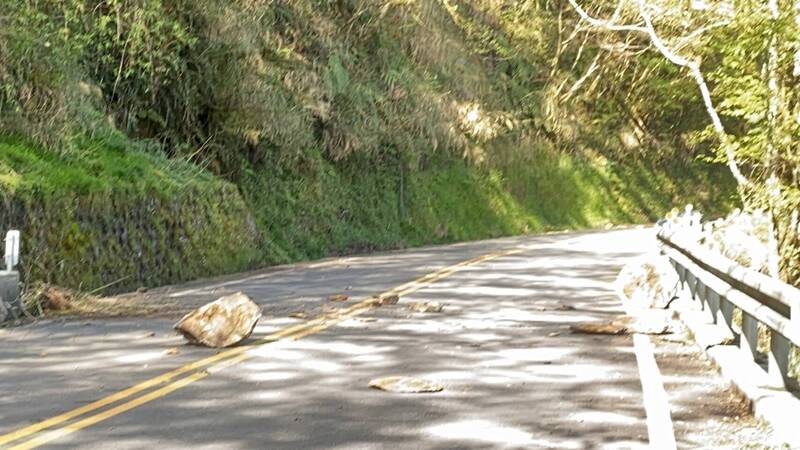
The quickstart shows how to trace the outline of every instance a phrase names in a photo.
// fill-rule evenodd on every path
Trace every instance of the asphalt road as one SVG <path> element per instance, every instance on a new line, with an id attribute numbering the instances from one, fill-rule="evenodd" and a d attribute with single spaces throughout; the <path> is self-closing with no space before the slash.
<path id="1" fill-rule="evenodd" d="M 636 229 L 594 233 L 530 236 L 323 261 L 154 290 L 134 300 L 169 306 L 171 313 L 156 316 L 107 319 L 57 319 L 0 331 L 0 448 L 164 448 L 229 449 L 250 448 L 337 449 L 407 448 L 421 449 L 470 448 L 669 448 L 672 437 L 679 448 L 737 448 L 765 441 L 769 432 L 754 422 L 741 401 L 681 334 L 661 337 L 603 336 L 570 333 L 569 324 L 610 318 L 623 312 L 611 285 L 622 265 L 654 247 L 653 230 Z M 265 316 L 246 345 L 226 352 L 186 345 L 170 328 L 181 312 L 235 291 L 243 291 L 263 306 Z M 370 379 L 392 375 L 421 377 L 443 383 L 445 390 L 431 394 L 395 394 L 368 388 Z M 358 308 L 358 301 L 400 286 L 401 299 L 397 306 Z M 413 301 L 436 301 L 446 304 L 443 313 L 413 313 L 406 306 Z M 344 303 L 326 301 L 328 296 L 342 292 L 352 299 Z M 659 388 L 665 396 L 659 404 Z"/>

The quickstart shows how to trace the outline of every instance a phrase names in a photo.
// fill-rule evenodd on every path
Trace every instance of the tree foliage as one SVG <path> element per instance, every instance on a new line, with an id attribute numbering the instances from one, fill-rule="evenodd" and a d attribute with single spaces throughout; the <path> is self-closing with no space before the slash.
<path id="1" fill-rule="evenodd" d="M 800 124 L 797 84 L 800 75 L 798 37 L 799 5 L 787 1 L 769 0 L 749 0 L 740 2 L 696 0 L 690 3 L 667 0 L 622 0 L 593 6 L 590 13 L 577 2 L 571 0 L 576 22 L 601 35 L 594 40 L 600 47 L 609 38 L 618 44 L 630 45 L 631 39 L 650 51 L 636 58 L 661 58 L 663 63 L 674 63 L 685 78 L 693 78 L 696 84 L 693 95 L 706 95 L 706 117 L 695 114 L 690 122 L 697 128 L 687 135 L 693 143 L 710 145 L 716 159 L 727 163 L 739 181 L 741 197 L 749 207 L 767 209 L 772 214 L 774 246 L 779 250 L 780 260 L 773 269 L 790 282 L 800 282 L 800 242 L 798 232 L 798 213 L 800 185 L 800 151 L 797 140 Z M 642 82 L 656 87 L 666 80 L 654 73 Z M 671 101 L 663 98 L 656 105 L 669 108 Z"/>

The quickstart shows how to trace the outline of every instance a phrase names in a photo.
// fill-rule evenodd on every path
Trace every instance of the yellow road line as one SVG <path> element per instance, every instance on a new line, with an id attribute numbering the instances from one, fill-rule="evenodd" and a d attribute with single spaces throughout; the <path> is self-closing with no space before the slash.
<path id="1" fill-rule="evenodd" d="M 206 370 L 200 370 L 160 388 L 109 409 L 33 438 L 10 448 L 14 450 L 34 448 L 117 415 L 168 394 L 206 377 L 212 373 L 252 357 L 247 351 L 283 338 L 296 340 L 321 331 L 346 319 L 358 315 L 378 305 L 373 297 L 357 303 L 349 307 L 307 322 L 280 330 L 259 339 L 248 345 L 232 348 L 183 366 L 120 391 L 88 404 L 37 423 L 0 436 L 0 445 L 18 440 L 125 399 L 146 390 L 171 381 L 179 376 L 207 366 Z M 379 297 L 391 295 L 405 295 L 446 277 L 462 268 L 493 259 L 518 253 L 524 249 L 513 249 L 480 256 L 430 273 L 382 293 Z"/>
<path id="2" fill-rule="evenodd" d="M 110 409 L 44 434 L 11 448 L 13 450 L 31 449 L 65 436 L 81 429 L 100 422 L 180 389 L 213 373 L 240 362 L 248 359 L 251 355 L 243 354 L 224 361 L 206 370 L 200 370 L 184 378 Z"/>
<path id="3" fill-rule="evenodd" d="M 178 376 L 232 356 L 243 353 L 248 348 L 243 346 L 222 351 L 214 355 L 183 366 L 120 391 L 88 404 L 4 435 L 0 436 L 0 446 L 37 432 L 106 406 L 148 389 L 172 380 Z M 306 323 L 297 326 L 285 329 L 258 340 L 256 344 L 260 345 L 280 338 L 306 327 Z"/>

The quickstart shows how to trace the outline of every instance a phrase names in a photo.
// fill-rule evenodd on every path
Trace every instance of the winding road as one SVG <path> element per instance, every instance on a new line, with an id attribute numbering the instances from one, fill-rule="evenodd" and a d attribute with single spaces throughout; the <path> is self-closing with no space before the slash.
<path id="1" fill-rule="evenodd" d="M 141 317 L 102 319 L 52 319 L 0 331 L 0 448 L 138 449 L 143 448 L 240 449 L 248 448 L 337 449 L 411 448 L 415 449 L 518 448 L 593 449 L 678 448 L 737 448 L 762 441 L 767 431 L 754 421 L 741 400 L 681 332 L 667 336 L 573 334 L 569 324 L 611 318 L 624 312 L 612 284 L 622 265 L 654 248 L 654 231 L 641 228 L 599 232 L 546 234 L 326 260 L 153 290 L 129 299 L 167 308 L 170 312 Z M 186 345 L 170 328 L 180 313 L 226 294 L 241 290 L 263 306 L 265 316 L 245 345 L 221 351 Z M 442 383 L 443 392 L 405 395 L 370 389 L 371 379 L 393 375 L 420 377 Z M 440 314 L 409 311 L 410 302 L 435 301 L 446 305 Z M 397 305 L 374 307 L 364 300 L 381 293 L 401 295 Z M 348 302 L 329 302 L 330 294 L 347 294 Z"/>

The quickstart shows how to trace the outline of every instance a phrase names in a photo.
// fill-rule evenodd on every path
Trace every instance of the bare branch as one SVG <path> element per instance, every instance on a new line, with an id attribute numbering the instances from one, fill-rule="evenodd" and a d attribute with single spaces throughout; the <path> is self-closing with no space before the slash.
<path id="1" fill-rule="evenodd" d="M 735 158 L 735 148 L 723 124 L 714 104 L 706 81 L 697 61 L 691 61 L 679 55 L 667 46 L 659 37 L 654 27 L 646 5 L 645 0 L 638 0 L 640 17 L 644 20 L 647 31 L 653 44 L 662 54 L 667 59 L 677 65 L 688 68 L 690 74 L 695 80 L 700 90 L 707 113 L 711 119 L 713 128 L 726 154 L 727 164 L 731 173 L 740 186 L 750 187 L 751 183 L 744 175 L 739 168 Z"/>
<path id="2" fill-rule="evenodd" d="M 638 12 L 645 25 L 621 25 L 614 22 L 591 17 L 575 0 L 568 0 L 580 17 L 584 20 L 596 27 L 608 30 L 643 33 L 649 37 L 651 43 L 666 59 L 674 64 L 688 69 L 691 76 L 695 81 L 700 91 L 707 112 L 711 120 L 713 128 L 725 152 L 729 169 L 739 185 L 743 187 L 751 187 L 752 183 L 746 178 L 739 168 L 735 158 L 735 148 L 724 126 L 713 102 L 709 88 L 700 67 L 699 62 L 687 58 L 679 54 L 665 43 L 656 31 L 645 0 L 637 0 Z"/>
<path id="3" fill-rule="evenodd" d="M 646 33 L 644 27 L 638 25 L 620 24 L 615 23 L 618 16 L 621 8 L 621 1 L 618 5 L 613 16 L 613 20 L 608 20 L 598 19 L 591 16 L 574 0 L 568 0 L 572 7 L 580 16 L 584 20 L 594 27 L 597 27 L 612 31 L 639 32 Z"/>
<path id="4" fill-rule="evenodd" d="M 591 63 L 589 67 L 582 76 L 578 79 L 564 96 L 563 96 L 561 101 L 564 102 L 568 101 L 571 96 L 580 89 L 580 88 L 598 68 L 598 63 L 602 54 L 598 53 L 595 57 Z"/>

